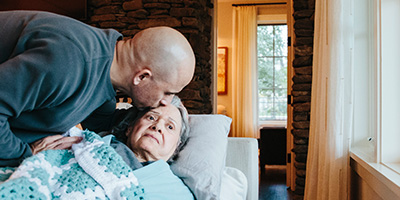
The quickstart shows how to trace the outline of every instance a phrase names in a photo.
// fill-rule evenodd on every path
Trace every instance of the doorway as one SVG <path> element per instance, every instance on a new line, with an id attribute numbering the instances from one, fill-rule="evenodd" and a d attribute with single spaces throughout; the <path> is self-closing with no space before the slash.
<path id="1" fill-rule="evenodd" d="M 276 63 L 274 64 L 285 63 L 286 74 L 284 83 L 285 87 L 263 87 L 270 92 L 264 92 L 267 100 L 263 101 L 258 98 L 257 103 L 264 102 L 266 108 L 270 108 L 275 106 L 270 113 L 265 114 L 263 109 L 262 115 L 267 116 L 274 116 L 275 118 L 264 119 L 259 125 L 259 129 L 277 128 L 278 127 L 283 128 L 283 139 L 278 139 L 285 144 L 284 150 L 279 153 L 282 157 L 280 159 L 285 161 L 284 163 L 280 162 L 279 165 L 283 167 L 284 171 L 284 182 L 288 188 L 294 190 L 294 176 L 292 176 L 294 168 L 293 163 L 289 162 L 291 158 L 291 152 L 293 141 L 291 133 L 292 109 L 290 105 L 290 97 L 289 93 L 292 85 L 291 79 L 293 73 L 293 69 L 291 65 L 293 56 L 292 48 L 290 45 L 290 40 L 293 27 L 291 18 L 292 14 L 290 1 L 286 1 L 278 2 L 276 1 L 270 5 L 259 5 L 257 20 L 260 26 L 272 25 L 277 26 L 286 26 L 284 39 L 286 52 L 286 62 L 274 54 Z M 216 23 L 218 32 L 216 36 L 217 40 L 216 47 L 223 47 L 227 49 L 226 53 L 227 57 L 227 80 L 226 84 L 227 92 L 216 97 L 214 104 L 217 109 L 218 106 L 218 112 L 232 117 L 232 85 L 236 84 L 230 77 L 232 70 L 232 59 L 233 55 L 232 44 L 233 33 L 232 4 L 249 3 L 248 1 L 223 0 L 219 0 L 215 8 L 217 8 Z M 273 58 L 266 58 L 264 59 L 273 62 Z M 270 172 L 277 172 L 280 170 L 273 170 Z M 278 90 L 285 88 L 284 92 Z M 282 110 L 287 111 L 282 115 Z M 259 0 L 253 3 L 258 4 Z M 261 113 L 260 108 L 257 109 Z M 282 129 L 280 133 L 282 137 Z M 276 72 L 279 73 L 284 70 Z M 272 86 L 276 85 L 274 82 Z"/>

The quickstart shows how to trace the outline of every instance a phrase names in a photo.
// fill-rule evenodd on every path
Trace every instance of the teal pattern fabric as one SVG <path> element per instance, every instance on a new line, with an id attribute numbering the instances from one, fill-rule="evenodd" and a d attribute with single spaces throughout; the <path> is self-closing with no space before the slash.
<path id="1" fill-rule="evenodd" d="M 22 164 L 17 168 L 0 168 L 0 199 L 124 199 L 137 200 L 146 199 L 146 192 L 142 185 L 140 185 L 132 170 L 115 151 L 112 147 L 104 143 L 100 136 L 90 131 L 75 131 L 73 136 L 80 136 L 84 138 L 80 143 L 74 144 L 71 150 L 49 150 L 41 152 L 24 160 Z"/>

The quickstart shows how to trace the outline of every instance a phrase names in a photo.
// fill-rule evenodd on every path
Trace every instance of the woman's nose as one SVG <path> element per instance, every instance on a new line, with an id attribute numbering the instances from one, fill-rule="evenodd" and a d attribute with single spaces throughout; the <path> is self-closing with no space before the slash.
<path id="1" fill-rule="evenodd" d="M 161 127 L 160 129 L 157 124 L 153 124 L 151 127 L 151 129 L 160 133 L 162 133 Z"/>

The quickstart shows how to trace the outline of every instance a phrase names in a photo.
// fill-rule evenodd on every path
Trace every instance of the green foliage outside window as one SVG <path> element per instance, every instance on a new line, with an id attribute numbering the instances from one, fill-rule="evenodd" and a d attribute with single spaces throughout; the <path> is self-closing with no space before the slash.
<path id="1" fill-rule="evenodd" d="M 258 90 L 259 112 L 259 121 L 280 120 L 287 120 L 287 25 L 259 25 L 257 31 L 257 45 L 258 67 Z"/>

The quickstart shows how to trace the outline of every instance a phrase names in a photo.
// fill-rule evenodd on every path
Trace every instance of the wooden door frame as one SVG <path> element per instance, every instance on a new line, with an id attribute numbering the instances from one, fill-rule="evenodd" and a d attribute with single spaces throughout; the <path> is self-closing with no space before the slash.
<path id="1" fill-rule="evenodd" d="M 295 155 L 292 151 L 294 144 L 293 136 L 291 132 L 292 131 L 293 113 L 292 98 L 288 98 L 287 117 L 287 167 L 286 180 L 286 184 L 293 192 L 295 189 L 295 183 L 296 171 L 294 165 L 294 161 Z M 287 73 L 288 77 L 288 83 L 287 87 L 288 97 L 291 97 L 291 94 L 293 82 L 292 79 L 294 75 L 293 61 L 294 57 L 294 49 L 293 42 L 295 38 L 294 29 L 294 22 L 293 15 L 294 11 L 293 6 L 293 0 L 287 0 L 287 17 L 288 37 L 288 41 L 291 45 L 288 45 L 288 68 Z"/>

